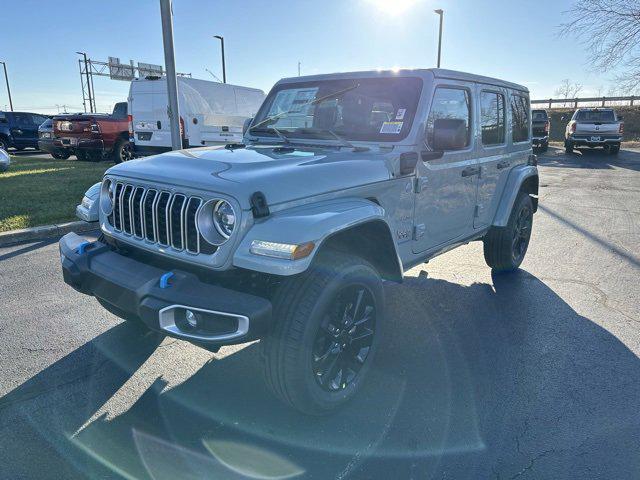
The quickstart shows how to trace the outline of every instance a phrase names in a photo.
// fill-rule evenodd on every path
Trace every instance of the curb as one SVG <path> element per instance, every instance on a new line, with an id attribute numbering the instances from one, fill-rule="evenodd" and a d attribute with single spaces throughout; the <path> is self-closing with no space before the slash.
<path id="1" fill-rule="evenodd" d="M 70 232 L 83 233 L 100 229 L 97 222 L 74 221 L 65 223 L 30 228 L 0 233 L 0 247 L 7 246 L 28 241 L 33 241 L 42 240 L 54 237 L 60 237 Z"/>

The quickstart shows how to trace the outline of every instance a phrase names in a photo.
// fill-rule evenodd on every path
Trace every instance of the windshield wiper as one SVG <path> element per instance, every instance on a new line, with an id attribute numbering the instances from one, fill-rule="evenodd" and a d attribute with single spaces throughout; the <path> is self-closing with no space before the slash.
<path id="1" fill-rule="evenodd" d="M 344 89 L 321 97 L 317 99 L 311 100 L 300 105 L 293 109 L 288 110 L 266 118 L 255 125 L 249 128 L 249 133 L 253 130 L 274 120 L 276 120 L 286 115 L 300 111 L 303 108 L 310 105 L 317 105 L 329 99 L 337 97 L 343 95 L 348 92 L 360 87 L 360 84 L 356 84 Z"/>

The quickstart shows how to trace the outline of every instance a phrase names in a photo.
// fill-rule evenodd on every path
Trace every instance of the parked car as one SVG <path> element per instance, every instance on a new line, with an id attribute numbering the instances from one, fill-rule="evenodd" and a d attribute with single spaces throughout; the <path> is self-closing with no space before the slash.
<path id="1" fill-rule="evenodd" d="M 68 159 L 71 155 L 71 148 L 57 147 L 54 144 L 54 136 L 53 121 L 51 118 L 47 118 L 38 128 L 38 146 L 39 150 L 49 153 L 54 159 Z"/>
<path id="2" fill-rule="evenodd" d="M 601 147 L 607 149 L 609 153 L 614 155 L 618 153 L 619 151 L 624 131 L 624 125 L 622 122 L 622 117 L 618 117 L 614 109 L 608 108 L 579 108 L 573 115 L 565 130 L 565 149 L 567 153 L 571 153 L 575 147 L 582 146 L 586 146 L 590 148 Z"/>
<path id="3" fill-rule="evenodd" d="M 183 148 L 222 144 L 242 141 L 242 125 L 246 119 L 255 115 L 265 97 L 264 92 L 258 89 L 183 77 L 178 77 L 180 123 Z M 167 86 L 165 77 L 148 77 L 141 79 L 134 79 L 131 83 L 128 100 L 131 120 L 132 141 L 135 145 L 135 155 L 149 155 L 171 150 L 171 135 L 169 119 L 167 112 Z"/>
<path id="4" fill-rule="evenodd" d="M 19 151 L 28 148 L 38 149 L 38 128 L 48 117 L 36 113 L 24 112 L 8 112 L 0 111 L 0 148 L 6 150 L 9 148 L 14 148 Z"/>
<path id="5" fill-rule="evenodd" d="M 89 222 L 96 222 L 99 218 L 99 213 L 98 202 L 101 186 L 100 182 L 93 185 L 86 191 L 80 204 L 76 208 L 76 216 L 82 220 Z"/>
<path id="6" fill-rule="evenodd" d="M 0 173 L 5 172 L 7 171 L 9 167 L 11 162 L 10 160 L 10 156 L 6 150 L 2 149 L 0 149 Z"/>
<path id="7" fill-rule="evenodd" d="M 534 147 L 538 147 L 545 151 L 548 149 L 549 135 L 551 124 L 546 110 L 541 109 L 532 110 L 532 143 Z"/>
<path id="8" fill-rule="evenodd" d="M 529 94 L 526 87 L 496 79 L 442 69 L 359 72 L 283 79 L 275 85 L 244 134 L 244 144 L 176 151 L 111 167 L 100 185 L 100 222 L 103 238 L 92 243 L 73 233 L 60 240 L 63 280 L 81 293 L 92 295 L 109 311 L 172 337 L 183 339 L 214 351 L 221 346 L 260 339 L 266 382 L 281 400 L 304 413 L 321 414 L 333 410 L 353 396 L 362 384 L 386 329 L 393 327 L 393 319 L 384 318 L 385 302 L 382 280 L 402 282 L 403 272 L 459 245 L 483 240 L 485 261 L 496 273 L 516 270 L 526 254 L 538 201 L 538 172 L 532 151 Z"/>
<path id="9" fill-rule="evenodd" d="M 115 104 L 112 114 L 81 114 L 58 116 L 53 117 L 54 131 L 54 146 L 72 152 L 80 160 L 99 161 L 106 157 L 110 157 L 117 163 L 129 160 L 131 156 L 131 145 L 129 141 L 129 126 L 126 101 Z"/>

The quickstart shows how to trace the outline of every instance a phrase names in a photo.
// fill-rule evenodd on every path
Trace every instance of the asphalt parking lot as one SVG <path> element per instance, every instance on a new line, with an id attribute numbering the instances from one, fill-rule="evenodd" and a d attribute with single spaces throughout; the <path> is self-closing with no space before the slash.
<path id="1" fill-rule="evenodd" d="M 175 339 L 161 339 L 107 313 L 95 301 L 72 290 L 62 282 L 55 239 L 0 249 L 0 478 L 126 478 L 159 479 L 190 478 L 483 479 L 640 478 L 640 306 L 638 283 L 640 276 L 640 151 L 623 150 L 616 158 L 595 150 L 568 156 L 555 148 L 540 158 L 541 201 L 527 258 L 518 274 L 494 278 L 483 260 L 481 243 L 471 243 L 410 271 L 404 284 L 387 284 L 389 337 L 380 350 L 372 376 L 362 394 L 334 417 L 310 418 L 291 412 L 271 397 L 261 382 L 257 344 L 224 349 L 215 355 Z"/>

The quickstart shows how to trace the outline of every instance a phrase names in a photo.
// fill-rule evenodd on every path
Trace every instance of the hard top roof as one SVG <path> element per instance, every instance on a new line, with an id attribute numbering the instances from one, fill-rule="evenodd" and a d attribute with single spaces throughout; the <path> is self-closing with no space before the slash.
<path id="1" fill-rule="evenodd" d="M 431 68 L 433 69 L 410 69 L 388 70 L 378 70 L 347 72 L 283 78 L 277 83 L 293 83 L 309 81 L 351 78 L 367 78 L 390 77 L 415 76 L 425 79 L 438 78 L 472 82 L 486 84 L 527 92 L 529 91 L 527 87 L 514 83 L 494 78 L 463 72 L 445 69 Z"/>

